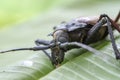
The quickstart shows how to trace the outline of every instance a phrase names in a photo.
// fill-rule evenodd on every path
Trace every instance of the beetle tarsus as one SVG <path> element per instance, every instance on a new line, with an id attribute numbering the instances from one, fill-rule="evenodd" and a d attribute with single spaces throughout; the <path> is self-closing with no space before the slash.
<path id="1" fill-rule="evenodd" d="M 44 45 L 49 45 L 50 43 L 50 41 L 42 40 L 43 39 L 39 39 L 35 41 L 35 43 L 37 46 Z M 52 62 L 52 59 L 48 52 L 44 50 L 41 50 L 46 54 L 44 55 L 48 56 L 48 57 Z"/>

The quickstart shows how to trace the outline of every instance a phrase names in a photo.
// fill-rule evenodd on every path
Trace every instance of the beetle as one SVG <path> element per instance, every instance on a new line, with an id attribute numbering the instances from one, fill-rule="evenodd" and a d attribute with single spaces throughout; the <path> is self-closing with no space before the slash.
<path id="1" fill-rule="evenodd" d="M 98 17 L 83 17 L 77 18 L 68 22 L 63 22 L 59 25 L 53 28 L 54 30 L 53 32 L 48 35 L 50 35 L 54 38 L 50 41 L 39 39 L 35 41 L 36 46 L 35 47 L 27 48 L 22 48 L 14 49 L 3 51 L 0 52 L 0 53 L 4 53 L 13 51 L 28 50 L 38 51 L 41 50 L 46 54 L 51 61 L 54 67 L 57 67 L 63 62 L 65 53 L 67 51 L 76 48 L 83 48 L 88 50 L 89 51 L 94 52 L 98 51 L 93 48 L 89 46 L 89 44 L 94 43 L 103 39 L 104 39 L 109 33 L 113 48 L 113 51 L 114 49 L 116 59 L 120 59 L 120 52 L 119 52 L 114 38 L 113 31 L 115 28 L 119 33 L 120 31 L 120 24 L 118 24 L 118 23 L 120 16 L 120 10 L 115 20 L 111 19 L 107 14 L 103 14 Z M 45 50 L 49 49 L 51 50 L 51 54 L 50 54 Z"/>

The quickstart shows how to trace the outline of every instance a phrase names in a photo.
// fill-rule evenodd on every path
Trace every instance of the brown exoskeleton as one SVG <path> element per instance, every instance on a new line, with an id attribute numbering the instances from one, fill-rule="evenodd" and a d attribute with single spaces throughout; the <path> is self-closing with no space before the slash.
<path id="1" fill-rule="evenodd" d="M 100 15 L 100 17 L 83 17 L 77 18 L 67 23 L 62 23 L 56 27 L 54 27 L 54 30 L 52 34 L 51 35 L 53 36 L 53 40 L 49 41 L 43 40 L 40 39 L 35 41 L 35 42 L 37 46 L 35 47 L 29 48 L 25 48 L 13 49 L 5 51 L 1 51 L 0 53 L 10 52 L 10 51 L 27 50 L 31 50 L 36 51 L 41 50 L 48 56 L 52 63 L 56 68 L 58 66 L 63 62 L 64 58 L 64 53 L 69 50 L 75 48 L 83 48 L 88 50 L 92 52 L 93 52 L 96 50 L 91 47 L 87 45 L 93 43 L 94 43 L 103 39 L 109 34 L 115 54 L 116 58 L 116 59 L 120 59 L 120 54 L 117 48 L 114 37 L 112 29 L 117 29 L 120 33 L 120 24 L 117 23 L 120 17 L 120 11 L 119 13 L 115 20 L 111 19 L 108 15 L 104 14 Z M 47 49 L 51 49 L 51 55 L 46 51 Z"/>

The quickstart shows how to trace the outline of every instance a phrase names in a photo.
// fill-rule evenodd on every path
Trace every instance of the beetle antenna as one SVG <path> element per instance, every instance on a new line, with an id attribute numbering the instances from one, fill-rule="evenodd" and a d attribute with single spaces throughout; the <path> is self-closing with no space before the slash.
<path id="1" fill-rule="evenodd" d="M 0 53 L 3 53 L 16 51 L 29 50 L 36 51 L 41 50 L 45 50 L 50 48 L 51 46 L 52 45 L 48 46 L 40 46 L 28 48 L 22 48 L 12 49 L 4 51 L 0 51 Z"/>
<path id="2" fill-rule="evenodd" d="M 16 51 L 27 50 L 31 50 L 31 48 L 17 48 L 19 49 L 14 49 L 3 51 L 0 52 L 1 53 L 11 52 Z"/>

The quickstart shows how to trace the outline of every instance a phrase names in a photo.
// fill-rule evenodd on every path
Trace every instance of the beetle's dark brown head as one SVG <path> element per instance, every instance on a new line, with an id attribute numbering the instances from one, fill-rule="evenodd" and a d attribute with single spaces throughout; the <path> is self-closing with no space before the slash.
<path id="1" fill-rule="evenodd" d="M 57 45 L 56 47 L 51 48 L 51 57 L 53 66 L 57 67 L 56 68 L 60 66 L 61 62 L 63 62 L 64 58 L 64 50 L 60 49 Z"/>

